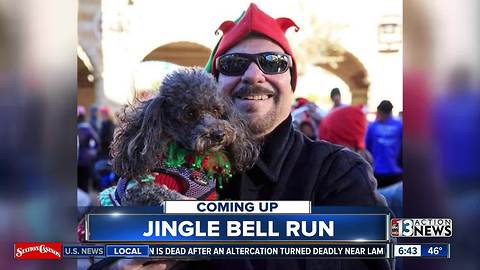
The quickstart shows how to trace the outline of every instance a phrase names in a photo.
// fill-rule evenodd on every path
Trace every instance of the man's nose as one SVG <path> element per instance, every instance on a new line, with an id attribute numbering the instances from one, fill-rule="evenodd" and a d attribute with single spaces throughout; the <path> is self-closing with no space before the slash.
<path id="1" fill-rule="evenodd" d="M 260 69 L 256 63 L 252 62 L 244 73 L 242 77 L 242 82 L 249 84 L 261 83 L 266 81 L 265 75 Z"/>

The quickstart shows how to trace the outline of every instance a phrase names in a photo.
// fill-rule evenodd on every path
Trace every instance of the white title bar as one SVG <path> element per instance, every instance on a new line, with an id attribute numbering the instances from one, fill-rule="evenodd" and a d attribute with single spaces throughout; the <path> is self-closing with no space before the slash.
<path id="1" fill-rule="evenodd" d="M 164 208 L 165 213 L 170 214 L 251 214 L 270 213 L 277 214 L 304 214 L 311 213 L 311 201 L 165 201 Z"/>

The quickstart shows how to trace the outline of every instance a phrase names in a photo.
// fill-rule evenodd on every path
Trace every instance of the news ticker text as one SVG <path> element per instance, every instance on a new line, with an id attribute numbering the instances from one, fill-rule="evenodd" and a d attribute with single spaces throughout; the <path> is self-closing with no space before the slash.
<path id="1" fill-rule="evenodd" d="M 450 244 L 408 244 L 374 243 L 312 244 L 274 244 L 244 244 L 240 245 L 234 244 L 64 244 L 58 243 L 32 243 L 28 248 L 28 242 L 15 245 L 15 259 L 36 259 L 89 258 L 95 257 L 100 258 L 110 257 L 133 258 L 171 258 L 175 259 L 188 258 L 240 258 L 245 257 L 312 258 L 386 258 L 407 257 L 450 258 Z"/>

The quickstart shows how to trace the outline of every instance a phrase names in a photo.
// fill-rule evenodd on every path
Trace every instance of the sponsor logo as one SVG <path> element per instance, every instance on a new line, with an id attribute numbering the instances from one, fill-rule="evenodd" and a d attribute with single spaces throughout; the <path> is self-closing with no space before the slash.
<path id="1" fill-rule="evenodd" d="M 58 242 L 27 242 L 25 243 L 15 243 L 15 259 L 61 259 L 62 255 L 62 244 Z"/>

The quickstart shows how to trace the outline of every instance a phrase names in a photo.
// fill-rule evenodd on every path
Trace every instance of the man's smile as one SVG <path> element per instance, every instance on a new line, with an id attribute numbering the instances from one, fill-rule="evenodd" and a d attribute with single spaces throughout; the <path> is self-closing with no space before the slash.
<path id="1" fill-rule="evenodd" d="M 234 97 L 237 99 L 248 100 L 265 100 L 270 98 L 274 95 L 267 95 L 261 94 L 263 95 L 250 95 L 242 96 L 238 96 Z"/>
<path id="2" fill-rule="evenodd" d="M 240 101 L 264 101 L 269 99 L 273 97 L 276 93 L 275 91 L 264 87 L 252 85 L 248 85 L 250 86 L 244 86 L 235 91 L 232 96 L 234 100 L 235 101 L 239 100 Z"/>
<path id="3" fill-rule="evenodd" d="M 265 93 L 251 94 L 247 93 L 243 95 L 234 95 L 232 98 L 234 103 L 239 110 L 245 113 L 264 112 L 273 106 L 273 100 L 274 94 L 263 94 Z"/>

